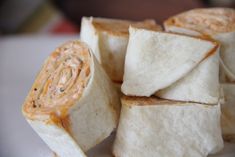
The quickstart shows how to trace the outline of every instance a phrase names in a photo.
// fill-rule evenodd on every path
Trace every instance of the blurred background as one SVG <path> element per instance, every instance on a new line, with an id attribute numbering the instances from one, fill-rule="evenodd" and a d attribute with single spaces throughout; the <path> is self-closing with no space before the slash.
<path id="1" fill-rule="evenodd" d="M 0 157 L 53 157 L 53 153 L 50 150 L 27 123 L 21 113 L 21 107 L 28 92 L 31 87 L 38 72 L 45 59 L 57 46 L 66 41 L 74 39 L 78 39 L 81 19 L 82 16 L 95 16 L 135 20 L 142 20 L 148 18 L 153 18 L 159 24 L 168 17 L 173 15 L 193 8 L 204 7 L 235 7 L 235 0 L 0 0 Z M 234 157 L 235 145 L 227 145 L 223 153 L 223 157 Z M 92 149 L 88 156 L 97 156 L 97 152 Z M 111 157 L 102 151 L 101 157 Z M 222 153 L 216 157 L 221 157 Z"/>
<path id="2" fill-rule="evenodd" d="M 51 33 L 55 34 L 64 33 L 78 33 L 81 19 L 82 16 L 96 16 L 127 19 L 136 20 L 141 20 L 147 18 L 152 18 L 161 23 L 165 19 L 170 16 L 180 12 L 194 8 L 203 7 L 235 7 L 235 0 L 162 0 L 94 0 L 0 0 L 0 35 L 14 34 L 35 33 Z"/>

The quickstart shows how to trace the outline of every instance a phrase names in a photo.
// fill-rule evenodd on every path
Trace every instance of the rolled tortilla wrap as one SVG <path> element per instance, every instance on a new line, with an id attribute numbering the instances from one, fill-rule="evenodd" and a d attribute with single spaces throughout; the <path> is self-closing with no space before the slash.
<path id="1" fill-rule="evenodd" d="M 168 99 L 185 101 L 202 102 L 200 103 L 217 104 L 219 97 L 219 82 L 218 77 L 219 69 L 218 44 L 214 41 L 208 39 L 198 38 L 163 32 L 156 32 L 134 28 L 130 28 L 130 35 L 125 62 L 125 66 L 124 81 L 122 85 L 122 92 L 127 95 L 138 96 L 148 96 L 156 94 L 159 97 Z"/>
<path id="2" fill-rule="evenodd" d="M 59 47 L 47 58 L 30 91 L 24 103 L 22 110 L 25 117 L 29 123 L 50 148 L 59 156 L 64 157 L 70 157 L 85 156 L 84 152 L 99 143 L 108 136 L 116 127 L 118 121 L 120 104 L 118 95 L 110 80 L 93 55 L 91 51 L 85 43 L 78 41 L 71 41 Z"/>
<path id="3" fill-rule="evenodd" d="M 222 81 L 235 81 L 235 43 L 235 10 L 228 8 L 210 8 L 208 9 L 196 9 L 185 12 L 174 16 L 165 21 L 164 24 L 166 31 L 181 33 L 198 36 L 203 35 L 207 35 L 217 40 L 221 43 L 221 48 L 222 68 L 221 75 Z"/>
<path id="4" fill-rule="evenodd" d="M 122 20 L 109 19 L 103 18 L 83 17 L 81 27 L 81 40 L 87 43 L 92 49 L 99 62 L 103 67 L 113 81 L 118 82 L 122 82 L 123 79 L 124 63 L 126 51 L 128 40 L 128 29 L 130 25 L 140 28 L 142 28 L 159 31 L 162 30 L 160 26 L 156 24 L 154 20 L 148 20 L 137 22 Z"/>
<path id="5" fill-rule="evenodd" d="M 223 141 L 221 136 L 220 119 L 220 105 L 209 105 L 194 103 L 171 101 L 160 99 L 153 97 L 122 97 L 122 106 L 120 119 L 113 150 L 115 157 L 182 157 L 205 157 L 209 154 L 215 153 L 219 151 L 223 148 Z"/>
<path id="6" fill-rule="evenodd" d="M 225 97 L 225 103 L 221 105 L 221 112 L 222 112 L 221 116 L 221 120 L 222 128 L 223 138 L 227 141 L 231 142 L 235 142 L 235 84 L 231 84 L 227 83 L 228 84 L 223 84 L 223 86 Z"/>

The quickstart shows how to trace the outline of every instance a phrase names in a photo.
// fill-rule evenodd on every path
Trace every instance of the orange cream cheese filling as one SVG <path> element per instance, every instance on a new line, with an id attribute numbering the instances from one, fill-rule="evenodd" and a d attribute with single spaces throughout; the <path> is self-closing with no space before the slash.
<path id="1" fill-rule="evenodd" d="M 224 8 L 214 8 L 212 9 L 196 9 L 185 12 L 172 17 L 167 20 L 164 24 L 165 26 L 169 26 L 173 25 L 174 26 L 186 28 L 192 30 L 199 32 L 202 32 L 206 34 L 211 35 L 219 33 L 224 33 L 228 32 L 235 31 L 235 11 L 234 9 Z"/>
<path id="2" fill-rule="evenodd" d="M 137 28 L 143 28 L 151 30 L 158 31 L 162 30 L 160 25 L 157 25 L 154 20 L 146 20 L 138 22 L 131 21 L 125 20 L 120 20 L 114 19 L 116 20 L 111 19 L 99 18 L 94 18 L 96 19 L 92 20 L 94 26 L 97 30 L 107 32 L 114 35 L 119 36 L 123 35 L 124 36 L 128 36 L 129 34 L 129 26 L 131 26 Z"/>
<path id="3" fill-rule="evenodd" d="M 66 129 L 68 129 L 69 123 L 69 118 L 67 113 L 70 107 L 76 102 L 77 102 L 82 95 L 84 90 L 89 82 L 90 76 L 90 64 L 91 58 L 89 50 L 86 46 L 82 43 L 78 41 L 73 41 L 65 44 L 55 50 L 47 59 L 44 64 L 33 85 L 27 97 L 23 106 L 23 112 L 24 116 L 32 120 L 36 120 L 34 119 L 45 121 L 49 123 L 51 122 L 55 123 L 60 124 Z"/>

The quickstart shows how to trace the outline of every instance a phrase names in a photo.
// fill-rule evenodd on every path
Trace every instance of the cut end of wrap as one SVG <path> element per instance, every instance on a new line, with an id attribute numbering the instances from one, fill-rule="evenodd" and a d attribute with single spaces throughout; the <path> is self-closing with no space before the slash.
<path id="1" fill-rule="evenodd" d="M 82 20 L 86 20 L 91 22 L 94 27 L 97 31 L 101 31 L 106 32 L 113 35 L 118 36 L 128 36 L 129 34 L 128 28 L 131 26 L 138 28 L 143 28 L 156 31 L 161 31 L 162 29 L 160 25 L 157 25 L 155 21 L 151 19 L 149 19 L 142 21 L 134 21 L 122 20 L 103 18 L 85 17 L 84 16 Z"/>
<path id="2" fill-rule="evenodd" d="M 201 8 L 203 9 L 195 9 L 179 14 L 168 19 L 164 22 L 164 25 L 166 29 L 173 26 L 177 27 L 184 28 L 205 34 L 211 35 L 219 33 L 223 33 L 235 31 L 235 10 L 230 8 L 213 8 L 205 9 Z"/>
<path id="3" fill-rule="evenodd" d="M 73 104 L 80 99 L 88 83 L 91 76 L 91 55 L 90 50 L 86 44 L 77 40 L 75 41 L 71 41 L 64 44 L 59 47 L 47 58 L 32 87 L 23 105 L 22 110 L 23 113 L 26 118 L 32 120 L 39 120 L 56 123 L 58 122 L 66 128 L 69 123 L 69 118 L 67 114 L 68 111 Z"/>

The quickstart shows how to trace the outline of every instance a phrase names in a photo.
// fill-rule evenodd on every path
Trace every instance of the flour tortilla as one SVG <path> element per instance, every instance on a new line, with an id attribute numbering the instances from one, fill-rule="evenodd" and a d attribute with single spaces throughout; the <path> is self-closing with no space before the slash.
<path id="1" fill-rule="evenodd" d="M 220 105 L 209 105 L 194 103 L 171 101 L 160 99 L 152 97 L 148 98 L 144 97 L 124 97 L 122 100 L 122 106 L 120 120 L 113 149 L 113 153 L 117 157 L 168 157 L 172 156 L 183 157 L 187 156 L 194 157 L 205 157 L 209 154 L 213 154 L 219 151 L 223 148 L 223 140 L 221 135 L 220 120 Z"/>
<path id="2" fill-rule="evenodd" d="M 213 104 L 218 103 L 219 95 L 219 80 L 218 82 L 219 68 L 218 45 L 215 41 L 169 33 L 157 32 L 130 27 L 130 35 L 125 62 L 124 80 L 122 86 L 122 91 L 125 95 L 138 96 L 150 96 L 155 94 L 162 98 L 174 100 L 189 101 Z"/>

